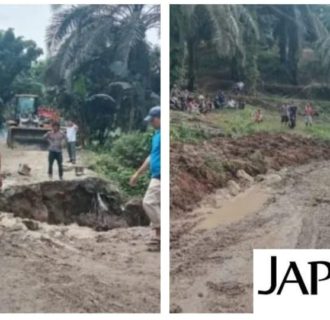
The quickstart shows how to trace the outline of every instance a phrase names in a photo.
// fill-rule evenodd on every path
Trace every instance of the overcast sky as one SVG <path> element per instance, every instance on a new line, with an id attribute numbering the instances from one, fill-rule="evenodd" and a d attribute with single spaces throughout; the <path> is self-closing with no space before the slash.
<path id="1" fill-rule="evenodd" d="M 51 12 L 50 5 L 0 5 L 0 29 L 5 30 L 9 28 L 14 28 L 16 36 L 23 36 L 24 38 L 34 40 L 46 53 L 45 38 L 45 34 L 46 28 L 49 23 L 51 16 Z M 150 42 L 154 44 L 159 44 L 159 36 L 157 30 L 152 30 L 148 33 L 147 37 Z"/>

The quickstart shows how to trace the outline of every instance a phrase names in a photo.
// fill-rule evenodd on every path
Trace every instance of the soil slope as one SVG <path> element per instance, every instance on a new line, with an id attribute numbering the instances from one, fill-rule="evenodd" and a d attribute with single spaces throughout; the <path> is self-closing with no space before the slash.
<path id="1" fill-rule="evenodd" d="M 219 137 L 211 139 L 198 144 L 191 144 L 173 143 L 171 146 L 171 218 L 175 219 L 181 213 L 191 209 L 206 195 L 218 188 L 225 187 L 228 181 L 232 179 L 237 180 L 237 173 L 239 169 L 242 169 L 252 176 L 265 173 L 271 169 L 278 170 L 284 167 L 295 165 L 305 164 L 312 160 L 319 160 L 330 159 L 330 143 L 308 138 L 298 135 L 282 133 L 269 133 L 264 132 L 236 138 L 231 138 Z"/>

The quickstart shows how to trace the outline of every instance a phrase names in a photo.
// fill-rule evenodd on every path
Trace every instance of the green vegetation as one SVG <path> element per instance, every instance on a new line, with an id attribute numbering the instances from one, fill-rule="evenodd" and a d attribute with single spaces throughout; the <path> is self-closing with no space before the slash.
<path id="1" fill-rule="evenodd" d="M 171 133 L 171 141 L 174 142 L 178 141 L 186 143 L 197 143 L 210 137 L 201 127 L 196 126 L 189 124 L 188 124 L 183 121 L 182 123 L 178 124 L 171 124 L 170 135 Z"/>
<path id="2" fill-rule="evenodd" d="M 330 118 L 327 114 L 322 114 L 318 117 L 314 117 L 314 124 L 310 127 L 306 127 L 304 123 L 304 116 L 298 115 L 297 127 L 292 130 L 285 126 L 280 124 L 280 116 L 278 112 L 272 110 L 262 109 L 264 120 L 261 124 L 253 123 L 252 116 L 258 108 L 250 105 L 243 110 L 223 110 L 206 115 L 197 122 L 193 120 L 196 115 L 186 116 L 179 112 L 173 112 L 172 118 L 184 117 L 185 121 L 179 122 L 172 122 L 171 129 L 171 142 L 193 143 L 200 143 L 215 136 L 212 131 L 209 131 L 205 128 L 217 128 L 222 132 L 224 136 L 238 137 L 259 132 L 283 132 L 293 134 L 299 134 L 310 137 L 326 140 L 330 140 Z M 186 121 L 189 117 L 191 121 Z"/>
<path id="3" fill-rule="evenodd" d="M 160 104 L 160 48 L 150 43 L 147 34 L 151 29 L 158 30 L 160 20 L 160 7 L 155 5 L 58 5 L 52 7 L 52 16 L 48 26 L 45 26 L 46 31 L 47 57 L 41 56 L 42 52 L 33 41 L 17 37 L 12 29 L 0 32 L 0 101 L 2 106 L 0 116 L 12 107 L 11 102 L 16 93 L 38 94 L 42 104 L 59 109 L 63 118 L 72 118 L 79 126 L 82 143 L 87 145 L 93 142 L 103 145 L 116 129 L 126 133 L 144 128 L 143 119 L 150 107 Z"/>
<path id="4" fill-rule="evenodd" d="M 64 114 L 76 118 L 82 129 L 83 137 L 86 143 L 97 140 L 101 145 L 105 144 L 112 130 L 119 128 L 124 132 L 128 132 L 140 129 L 143 125 L 143 118 L 150 107 L 159 104 L 160 86 L 160 51 L 158 47 L 152 47 L 146 37 L 148 31 L 159 27 L 160 17 L 160 7 L 151 5 L 71 5 L 55 7 L 52 20 L 47 29 L 47 44 L 50 56 L 45 72 L 45 82 L 53 89 L 49 97 L 51 103 L 62 109 Z"/>
<path id="5" fill-rule="evenodd" d="M 130 187 L 129 184 L 130 177 L 143 162 L 149 154 L 152 132 L 147 132 L 143 133 L 139 132 L 134 132 L 127 134 L 123 134 L 121 137 L 114 141 L 112 147 L 106 147 L 98 148 L 91 153 L 88 160 L 90 163 L 90 167 L 99 174 L 106 177 L 119 187 L 123 191 L 125 196 L 142 196 L 146 189 L 150 179 L 149 173 L 146 173 L 139 181 L 135 188 Z"/>
<path id="6" fill-rule="evenodd" d="M 328 88 L 330 60 L 330 6 L 326 5 L 172 5 L 170 13 L 171 17 L 170 43 L 171 47 L 170 75 L 171 85 L 176 84 L 192 90 L 203 86 L 212 76 L 219 86 L 213 89 L 225 89 L 225 85 L 237 81 L 244 81 L 251 95 L 261 91 L 271 91 L 282 89 L 289 93 L 293 86 L 322 86 L 322 90 L 328 93 L 321 98 L 326 99 L 330 97 Z M 300 95 L 296 90 L 292 90 L 296 94 Z"/>
<path id="7" fill-rule="evenodd" d="M 244 110 L 220 110 L 205 115 L 171 112 L 171 142 L 199 144 L 213 137 L 226 136 L 238 137 L 259 132 L 284 132 L 322 139 L 330 140 L 330 80 L 329 76 L 330 62 L 330 5 L 262 5 L 172 5 L 170 9 L 171 22 L 170 39 L 170 75 L 171 87 L 175 84 L 183 89 L 187 88 L 196 98 L 200 94 L 213 98 L 219 89 L 223 91 L 226 98 L 237 100 L 231 89 L 235 82 L 243 81 L 246 87 L 240 98 L 246 101 L 247 105 Z M 278 108 L 282 103 L 299 105 L 297 127 L 292 130 L 281 124 Z M 318 112 L 320 117 L 314 117 L 314 126 L 305 128 L 303 113 L 306 103 L 311 103 Z M 264 121 L 259 124 L 253 123 L 252 116 L 258 108 L 262 110 Z"/>
<path id="8" fill-rule="evenodd" d="M 16 37 L 13 30 L 9 28 L 8 30 L 4 31 L 0 30 L 0 100 L 5 104 L 11 99 L 14 91 L 19 91 L 19 85 L 26 77 L 34 63 L 36 63 L 37 58 L 42 54 L 42 50 L 38 48 L 35 42 L 30 40 L 25 40 L 21 37 Z"/>
<path id="9" fill-rule="evenodd" d="M 222 127 L 226 133 L 232 136 L 238 136 L 250 134 L 258 132 L 282 132 L 300 134 L 311 137 L 325 139 L 330 139 L 330 122 L 328 121 L 328 117 L 319 119 L 315 116 L 314 121 L 314 125 L 310 127 L 305 127 L 303 115 L 298 117 L 297 127 L 292 130 L 283 125 L 280 124 L 280 118 L 279 113 L 269 110 L 263 110 L 264 121 L 258 125 L 252 122 L 252 117 L 257 108 L 252 106 L 247 106 L 245 110 L 233 111 L 227 110 L 221 114 L 218 113 L 214 120 L 218 125 Z"/>

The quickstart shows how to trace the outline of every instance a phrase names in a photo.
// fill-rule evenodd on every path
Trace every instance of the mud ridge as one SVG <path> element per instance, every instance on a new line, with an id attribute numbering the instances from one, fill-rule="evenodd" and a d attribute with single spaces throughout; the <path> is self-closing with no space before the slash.
<path id="1" fill-rule="evenodd" d="M 279 171 L 281 168 L 306 164 L 314 160 L 330 160 L 330 143 L 289 133 L 270 133 L 262 132 L 238 138 L 214 138 L 199 144 L 190 144 L 172 143 L 171 148 L 171 218 L 175 219 L 183 213 L 193 209 L 204 196 L 218 189 L 227 186 L 229 179 L 238 181 L 237 172 L 241 169 L 254 177 L 260 174 L 264 174 L 270 170 Z"/>

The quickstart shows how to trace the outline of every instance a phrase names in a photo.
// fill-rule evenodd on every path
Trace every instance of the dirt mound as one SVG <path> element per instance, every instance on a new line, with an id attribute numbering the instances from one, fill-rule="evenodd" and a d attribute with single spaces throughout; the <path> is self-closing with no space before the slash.
<path id="1" fill-rule="evenodd" d="M 148 225 L 149 221 L 144 216 L 143 210 L 136 209 L 133 215 L 130 209 L 131 205 L 126 206 L 129 210 L 123 209 L 123 203 L 119 191 L 111 184 L 105 180 L 93 177 L 81 180 L 59 181 L 50 181 L 32 184 L 12 186 L 4 191 L 0 196 L 0 211 L 11 212 L 19 217 L 28 218 L 53 224 L 66 224 L 77 223 L 81 226 L 86 226 L 91 227 L 97 230 L 107 230 L 119 227 L 125 227 L 137 225 Z"/>
<path id="2" fill-rule="evenodd" d="M 242 169 L 252 176 L 266 173 L 269 169 L 278 170 L 285 167 L 307 163 L 312 160 L 326 160 L 330 159 L 330 143 L 292 134 L 275 133 L 269 133 L 263 132 L 239 138 L 214 138 L 197 145 L 176 143 L 171 145 L 171 214 L 173 218 L 183 211 L 190 210 L 208 193 L 225 186 L 229 180 L 238 180 L 237 174 L 238 170 Z"/>

